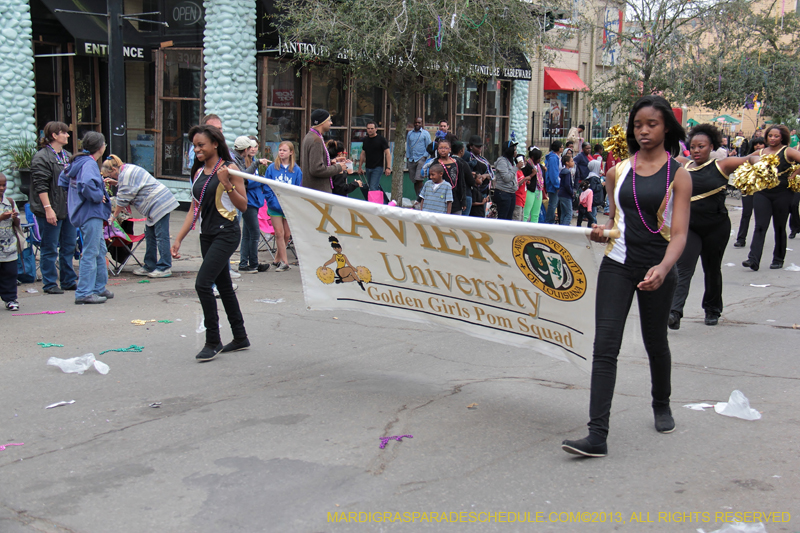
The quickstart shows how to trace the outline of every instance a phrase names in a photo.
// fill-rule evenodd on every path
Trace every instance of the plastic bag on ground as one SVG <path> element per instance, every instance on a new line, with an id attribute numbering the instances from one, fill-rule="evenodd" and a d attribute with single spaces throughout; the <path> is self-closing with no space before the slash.
<path id="1" fill-rule="evenodd" d="M 761 414 L 756 410 L 751 408 L 748 400 L 742 392 L 738 390 L 734 390 L 731 394 L 728 402 L 718 402 L 714 407 L 715 411 L 719 414 L 727 416 L 740 418 L 746 420 L 757 420 L 761 418 Z"/>
<path id="2" fill-rule="evenodd" d="M 763 523 L 760 522 L 756 523 L 750 523 L 736 522 L 734 523 L 727 523 L 720 529 L 716 530 L 710 533 L 768 533 Z M 698 533 L 704 533 L 704 529 L 698 529 Z"/>
<path id="3" fill-rule="evenodd" d="M 75 373 L 82 374 L 93 365 L 99 373 L 106 375 L 110 369 L 105 363 L 96 360 L 93 352 L 82 356 L 69 359 L 63 359 L 52 357 L 47 361 L 47 365 L 57 366 L 65 373 Z"/>

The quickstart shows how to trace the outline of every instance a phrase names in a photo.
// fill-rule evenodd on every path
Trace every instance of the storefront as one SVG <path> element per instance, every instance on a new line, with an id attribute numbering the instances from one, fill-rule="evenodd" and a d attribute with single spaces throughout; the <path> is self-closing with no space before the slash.
<path id="1" fill-rule="evenodd" d="M 548 138 L 565 137 L 568 133 L 569 128 L 578 125 L 573 118 L 577 116 L 578 96 L 578 91 L 587 91 L 588 88 L 575 71 L 555 68 L 544 68 L 544 87 L 542 132 L 544 137 Z"/>

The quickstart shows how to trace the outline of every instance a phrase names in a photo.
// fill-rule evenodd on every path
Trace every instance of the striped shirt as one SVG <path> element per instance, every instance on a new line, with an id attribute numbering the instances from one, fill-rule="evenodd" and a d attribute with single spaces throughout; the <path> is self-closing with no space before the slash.
<path id="1" fill-rule="evenodd" d="M 120 170 L 118 180 L 117 205 L 121 207 L 133 206 L 147 218 L 146 225 L 152 226 L 167 214 L 177 208 L 179 204 L 168 188 L 158 181 L 142 167 L 126 163 Z"/>
<path id="2" fill-rule="evenodd" d="M 18 259 L 16 232 L 13 227 L 13 219 L 10 218 L 0 221 L 0 262 L 10 262 Z M 9 198 L 4 195 L 0 199 L 0 214 L 16 212 Z"/>
<path id="3" fill-rule="evenodd" d="M 449 183 L 443 180 L 437 184 L 430 180 L 425 182 L 419 196 L 423 199 L 422 211 L 440 213 L 447 213 L 447 202 L 453 202 L 452 188 Z"/>

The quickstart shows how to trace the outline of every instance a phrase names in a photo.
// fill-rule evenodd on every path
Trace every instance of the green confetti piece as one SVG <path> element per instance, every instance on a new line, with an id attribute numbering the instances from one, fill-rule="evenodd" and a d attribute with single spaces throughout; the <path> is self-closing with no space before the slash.
<path id="1" fill-rule="evenodd" d="M 131 344 L 128 348 L 110 349 L 102 351 L 99 355 L 102 355 L 109 352 L 142 352 L 144 347 Z"/>
<path id="2" fill-rule="evenodd" d="M 160 323 L 164 323 L 168 324 L 169 323 L 173 323 L 173 321 L 169 320 L 160 320 L 156 322 Z"/>
<path id="3" fill-rule="evenodd" d="M 143 280 L 142 280 L 137 283 L 141 284 L 146 283 L 150 283 L 150 280 L 145 280 L 147 279 Z"/>
<path id="4" fill-rule="evenodd" d="M 41 342 L 36 343 L 43 348 L 56 347 L 64 347 L 64 345 L 62 344 L 47 343 Z"/>

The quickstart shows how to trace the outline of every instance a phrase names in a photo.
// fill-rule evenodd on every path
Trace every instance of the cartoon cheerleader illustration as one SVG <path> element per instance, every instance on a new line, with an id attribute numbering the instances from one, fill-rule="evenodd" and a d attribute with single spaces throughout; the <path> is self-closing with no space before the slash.
<path id="1" fill-rule="evenodd" d="M 337 284 L 348 282 L 357 282 L 360 287 L 365 291 L 364 283 L 369 283 L 371 280 L 371 272 L 365 266 L 353 267 L 346 256 L 342 252 L 342 247 L 336 236 L 330 236 L 328 239 L 335 253 L 327 262 L 317 269 L 317 277 L 324 283 L 329 284 L 333 282 Z M 334 262 L 336 266 L 335 272 L 326 267 Z"/>

